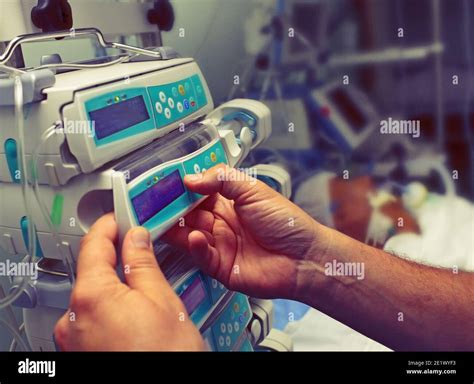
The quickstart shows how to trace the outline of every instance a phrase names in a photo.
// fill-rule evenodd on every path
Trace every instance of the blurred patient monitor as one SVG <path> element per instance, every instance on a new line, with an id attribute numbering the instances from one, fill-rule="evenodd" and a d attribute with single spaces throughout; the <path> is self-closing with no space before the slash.
<path id="1" fill-rule="evenodd" d="M 77 28 L 73 30 L 29 33 L 12 38 L 0 54 L 0 243 L 12 262 L 35 263 L 39 272 L 36 277 L 12 276 L 10 289 L 0 302 L 3 308 L 11 304 L 23 309 L 24 324 L 17 329 L 12 349 L 23 331 L 32 350 L 56 350 L 52 338 L 54 325 L 67 309 L 81 239 L 95 221 L 105 213 L 114 211 L 121 239 L 131 227 L 142 225 L 151 232 L 156 256 L 168 280 L 185 305 L 192 320 L 200 330 L 209 348 L 218 351 L 251 351 L 256 349 L 291 350 L 291 340 L 272 329 L 272 306 L 270 301 L 254 299 L 231 291 L 190 264 L 187 255 L 160 242 L 160 236 L 173 225 L 183 222 L 184 216 L 206 197 L 187 190 L 183 182 L 184 175 L 200 173 L 217 164 L 238 167 L 250 151 L 268 138 L 271 132 L 271 111 L 262 103 L 247 99 L 235 99 L 215 108 L 210 91 L 197 63 L 191 58 L 182 58 L 170 47 L 147 49 L 108 41 L 98 28 Z M 112 48 L 121 52 L 85 62 L 63 63 L 59 55 L 44 56 L 39 66 L 27 67 L 11 65 L 22 44 L 38 44 L 57 39 L 64 43 L 82 38 L 94 39 L 103 50 Z M 290 192 L 290 181 L 286 171 L 266 165 L 256 167 L 263 172 L 262 179 L 287 196 Z M 118 2 L 112 13 L 127 11 L 133 21 L 130 4 L 122 9 Z M 148 11 L 144 4 L 133 4 L 134 12 Z M 74 2 L 78 15 L 85 10 Z"/>

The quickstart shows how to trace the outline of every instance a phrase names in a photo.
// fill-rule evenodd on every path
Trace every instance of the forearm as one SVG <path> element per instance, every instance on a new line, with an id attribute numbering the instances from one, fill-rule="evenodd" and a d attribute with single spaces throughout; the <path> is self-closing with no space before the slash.
<path id="1" fill-rule="evenodd" d="M 474 350 L 474 274 L 430 267 L 410 262 L 359 242 L 331 229 L 317 225 L 316 230 L 316 239 L 328 239 L 325 243 L 319 242 L 298 266 L 297 299 L 310 305 L 377 341 L 395 350 Z M 352 275 L 343 274 L 352 271 Z"/>

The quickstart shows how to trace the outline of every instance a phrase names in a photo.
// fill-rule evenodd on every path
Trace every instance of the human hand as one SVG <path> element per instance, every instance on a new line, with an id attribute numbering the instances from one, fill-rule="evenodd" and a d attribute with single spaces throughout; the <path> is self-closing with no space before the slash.
<path id="1" fill-rule="evenodd" d="M 204 349 L 204 343 L 197 329 L 188 317 L 185 307 L 166 280 L 159 267 L 151 248 L 149 232 L 140 227 L 130 230 L 123 241 L 122 252 L 122 261 L 126 283 L 121 282 L 116 272 L 116 253 L 114 243 L 118 235 L 117 225 L 111 213 L 99 219 L 92 227 L 82 242 L 77 267 L 77 279 L 72 292 L 69 311 L 57 322 L 55 329 L 55 340 L 61 350 L 71 351 L 88 350 L 200 350 Z"/>
<path id="2" fill-rule="evenodd" d="M 326 247 L 327 238 L 318 238 L 322 227 L 301 209 L 265 184 L 225 165 L 218 165 L 201 174 L 186 176 L 184 182 L 189 190 L 205 195 L 211 195 L 198 207 L 185 217 L 185 226 L 176 225 L 165 235 L 164 240 L 174 245 L 188 250 L 195 263 L 206 273 L 217 279 L 230 289 L 243 292 L 249 295 L 264 298 L 297 298 L 299 272 L 311 255 Z"/>

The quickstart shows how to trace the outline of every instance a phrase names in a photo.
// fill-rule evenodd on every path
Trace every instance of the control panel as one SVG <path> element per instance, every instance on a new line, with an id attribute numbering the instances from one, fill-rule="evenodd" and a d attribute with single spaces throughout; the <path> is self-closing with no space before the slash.
<path id="1" fill-rule="evenodd" d="M 129 191 L 129 197 L 136 225 L 142 225 L 153 233 L 158 227 L 161 233 L 174 220 L 184 214 L 202 198 L 202 196 L 187 190 L 184 185 L 183 179 L 186 174 L 196 174 L 204 171 L 209 167 L 219 163 L 227 163 L 225 151 L 220 140 L 209 146 L 169 165 L 157 167 L 130 184 Z"/>
<path id="2" fill-rule="evenodd" d="M 241 337 L 245 337 L 246 333 L 246 328 L 252 315 L 251 310 L 247 296 L 240 293 L 235 293 L 225 309 L 213 323 L 210 329 L 212 333 L 215 348 L 219 351 L 230 351 L 236 349 L 242 342 Z"/>
<path id="3" fill-rule="evenodd" d="M 133 88 L 124 88 L 95 97 L 85 102 L 85 107 L 89 122 L 89 133 L 97 146 L 108 144 L 131 137 L 146 131 L 163 128 L 188 116 L 207 105 L 207 98 L 200 78 L 197 74 L 175 82 L 156 86 Z"/>
<path id="4" fill-rule="evenodd" d="M 179 120 L 193 113 L 207 104 L 206 96 L 200 79 L 198 75 L 194 75 L 177 82 L 156 86 L 148 87 L 148 90 L 154 110 L 157 129 L 163 127 L 171 123 Z"/>
<path id="5" fill-rule="evenodd" d="M 192 275 L 187 277 L 175 287 L 175 291 L 181 299 L 184 304 L 189 315 L 192 321 L 197 324 L 202 320 L 212 307 L 213 303 L 212 303 L 204 277 L 199 271 L 195 271 Z"/>
<path id="6" fill-rule="evenodd" d="M 176 292 L 183 302 L 192 321 L 197 325 L 205 321 L 210 311 L 219 301 L 228 290 L 221 284 L 219 285 L 212 283 L 217 281 L 197 270 L 193 270 L 191 273 L 186 275 L 181 278 L 173 285 Z"/>

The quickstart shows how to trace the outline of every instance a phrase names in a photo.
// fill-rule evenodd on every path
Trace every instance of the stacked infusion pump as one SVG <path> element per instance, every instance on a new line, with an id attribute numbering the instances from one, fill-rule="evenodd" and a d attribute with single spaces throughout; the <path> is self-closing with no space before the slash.
<path id="1" fill-rule="evenodd" d="M 198 326 L 211 351 L 251 351 L 260 345 L 272 345 L 267 336 L 271 327 L 271 305 L 263 300 L 251 299 L 240 293 L 232 292 L 191 265 L 186 255 L 160 242 L 159 237 L 206 197 L 187 190 L 183 183 L 185 174 L 199 173 L 219 163 L 238 166 L 250 150 L 267 138 L 271 131 L 269 109 L 259 102 L 245 99 L 232 100 L 215 109 L 207 84 L 196 62 L 189 58 L 179 58 L 172 50 L 163 48 L 149 50 L 120 45 L 127 54 L 97 63 L 77 65 L 60 63 L 57 59 L 38 68 L 19 70 L 5 65 L 10 53 L 22 43 L 68 36 L 60 33 L 20 36 L 11 42 L 0 61 L 0 69 L 7 74 L 0 81 L 0 159 L 0 244 L 13 260 L 37 262 L 39 273 L 37 279 L 13 278 L 9 295 L 15 305 L 23 308 L 25 332 L 32 350 L 55 350 L 52 336 L 55 323 L 68 307 L 80 241 L 95 221 L 105 213 L 114 211 L 121 239 L 131 227 L 141 225 L 150 231 L 159 263 L 170 283 L 183 301 L 193 322 Z M 94 34 L 103 45 L 109 45 L 98 30 L 77 30 L 75 35 Z M 287 175 L 277 179 L 282 193 L 289 194 Z M 265 165 L 261 168 L 265 179 L 276 174 Z M 276 342 L 275 349 L 286 349 Z"/>

